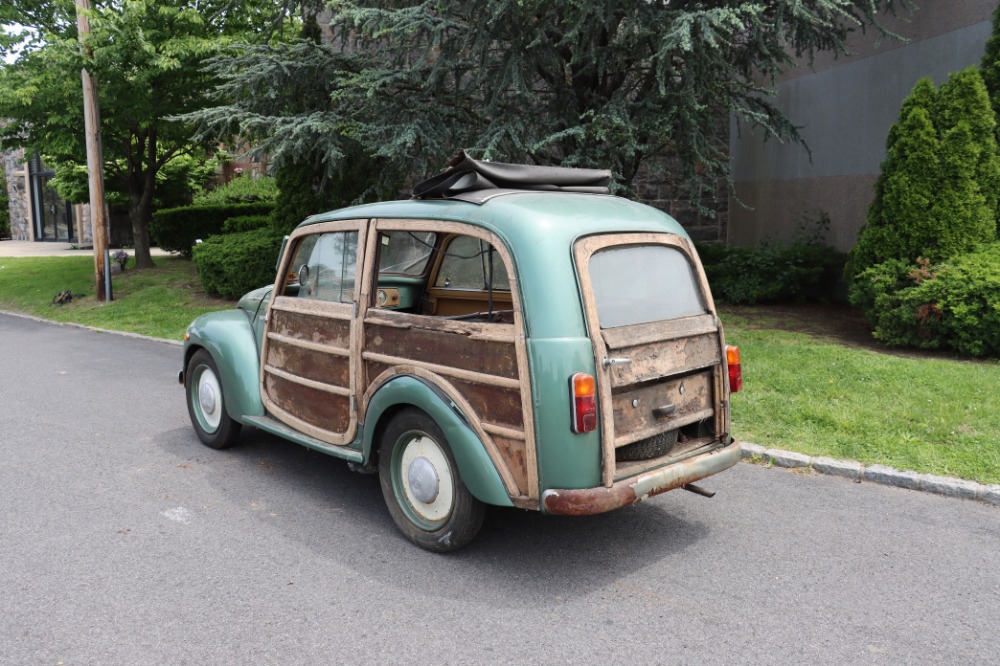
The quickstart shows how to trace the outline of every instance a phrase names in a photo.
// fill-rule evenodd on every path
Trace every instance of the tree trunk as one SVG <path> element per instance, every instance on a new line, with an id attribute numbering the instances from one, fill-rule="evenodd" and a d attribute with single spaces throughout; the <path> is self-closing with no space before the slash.
<path id="1" fill-rule="evenodd" d="M 145 148 L 145 160 L 140 156 L 139 163 L 130 168 L 129 189 L 129 215 L 133 236 L 136 268 L 149 268 L 154 266 L 150 252 L 149 226 L 152 215 L 152 207 L 157 167 L 156 154 L 156 137 L 154 129 L 148 135 Z M 137 151 L 141 155 L 142 151 Z"/>

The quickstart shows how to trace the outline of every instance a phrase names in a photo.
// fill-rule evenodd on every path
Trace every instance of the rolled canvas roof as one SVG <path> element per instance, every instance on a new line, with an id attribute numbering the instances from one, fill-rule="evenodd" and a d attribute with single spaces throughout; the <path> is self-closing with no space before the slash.
<path id="1" fill-rule="evenodd" d="M 601 194 L 608 194 L 612 175 L 609 170 L 511 164 L 474 160 L 463 149 L 452 159 L 447 170 L 415 185 L 412 191 L 413 198 L 421 199 L 458 197 L 473 202 L 480 198 L 484 201 L 498 190 L 556 191 Z M 482 192 L 481 198 L 475 194 Z"/>

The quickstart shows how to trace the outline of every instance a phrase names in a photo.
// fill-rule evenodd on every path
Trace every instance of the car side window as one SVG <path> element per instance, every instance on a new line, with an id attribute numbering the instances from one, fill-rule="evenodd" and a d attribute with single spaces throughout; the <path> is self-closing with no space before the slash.
<path id="1" fill-rule="evenodd" d="M 487 242 L 471 236 L 457 236 L 447 245 L 435 283 L 435 287 L 470 290 L 484 290 L 492 276 L 492 289 L 510 291 L 510 284 L 508 274 L 501 258 Z"/>
<path id="2" fill-rule="evenodd" d="M 383 231 L 380 236 L 382 246 L 379 257 L 379 273 L 412 276 L 422 275 L 433 255 L 437 234 L 433 232 Z"/>
<path id="3" fill-rule="evenodd" d="M 295 272 L 290 286 L 297 284 L 297 288 L 285 290 L 289 295 L 297 290 L 297 297 L 332 302 L 349 303 L 354 301 L 356 280 L 358 232 L 336 232 L 306 236 L 300 242 L 290 269 Z"/>

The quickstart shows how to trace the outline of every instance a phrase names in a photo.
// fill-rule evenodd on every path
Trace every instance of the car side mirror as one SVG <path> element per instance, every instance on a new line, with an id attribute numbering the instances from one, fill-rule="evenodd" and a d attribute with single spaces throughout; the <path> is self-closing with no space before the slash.
<path id="1" fill-rule="evenodd" d="M 284 235 L 282 240 L 277 259 L 275 269 L 276 273 L 280 269 L 281 263 L 288 243 L 289 237 L 288 235 Z"/>

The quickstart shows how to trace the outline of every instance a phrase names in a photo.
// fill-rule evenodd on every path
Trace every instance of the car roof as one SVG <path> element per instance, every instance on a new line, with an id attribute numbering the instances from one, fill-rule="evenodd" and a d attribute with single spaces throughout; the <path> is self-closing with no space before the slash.
<path id="1" fill-rule="evenodd" d="M 424 200 L 416 199 L 365 204 L 314 215 L 302 223 L 300 227 L 329 221 L 372 218 L 393 219 L 428 219 L 462 222 L 490 230 L 505 240 L 513 247 L 541 243 L 546 245 L 554 243 L 562 247 L 580 237 L 594 234 L 640 232 L 669 233 L 688 238 L 688 234 L 675 219 L 655 208 L 620 197 L 609 195 L 535 191 L 492 190 L 490 196 L 479 196 L 481 202 L 472 202 L 457 198 Z"/>

